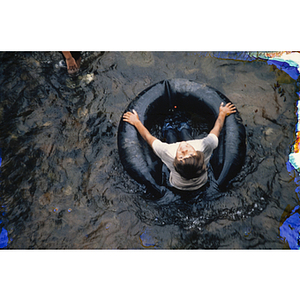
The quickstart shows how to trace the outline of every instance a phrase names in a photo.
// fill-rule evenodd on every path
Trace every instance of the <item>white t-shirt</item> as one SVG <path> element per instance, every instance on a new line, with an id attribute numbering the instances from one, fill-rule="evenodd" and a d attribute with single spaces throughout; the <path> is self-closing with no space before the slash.
<path id="1" fill-rule="evenodd" d="M 176 156 L 176 153 L 180 142 L 170 144 L 162 142 L 157 139 L 153 142 L 152 147 L 155 153 L 163 162 L 167 166 L 170 171 L 170 184 L 174 187 L 181 190 L 195 190 L 199 188 L 204 185 L 207 181 L 207 171 L 199 177 L 190 179 L 186 179 L 181 176 L 175 169 L 173 163 Z M 209 134 L 208 136 L 202 139 L 190 140 L 186 142 L 191 145 L 196 151 L 200 151 L 204 153 L 204 162 L 206 166 L 209 161 L 214 149 L 218 146 L 218 140 L 217 136 L 213 134 Z"/>

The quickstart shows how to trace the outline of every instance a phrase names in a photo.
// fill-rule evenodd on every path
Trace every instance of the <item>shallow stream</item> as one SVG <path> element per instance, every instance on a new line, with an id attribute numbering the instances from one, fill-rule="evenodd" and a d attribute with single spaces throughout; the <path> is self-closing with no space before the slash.
<path id="1" fill-rule="evenodd" d="M 223 54 L 194 52 L 84 52 L 79 76 L 70 77 L 60 63 L 62 56 L 60 52 L 0 52 L 1 68 L 0 74 L 1 166 L 1 229 L 7 231 L 7 249 L 140 249 L 145 248 L 170 249 L 292 249 L 280 229 L 287 218 L 294 214 L 299 202 L 297 191 L 298 178 L 295 171 L 287 169 L 288 156 L 295 138 L 295 127 L 297 120 L 295 109 L 299 88 L 296 81 L 283 71 L 261 59 L 245 59 L 237 52 L 235 57 Z M 184 78 L 204 83 L 217 89 L 235 104 L 243 120 L 247 134 L 247 155 L 244 167 L 225 192 L 220 194 L 212 201 L 189 202 L 179 197 L 170 198 L 169 194 L 157 201 L 150 200 L 142 187 L 125 172 L 119 158 L 117 146 L 117 132 L 120 119 L 128 104 L 144 89 L 160 81 L 173 78 Z"/>

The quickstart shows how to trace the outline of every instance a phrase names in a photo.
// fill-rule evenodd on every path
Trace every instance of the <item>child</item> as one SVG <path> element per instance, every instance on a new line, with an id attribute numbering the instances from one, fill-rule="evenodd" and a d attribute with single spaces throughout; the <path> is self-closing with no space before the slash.
<path id="1" fill-rule="evenodd" d="M 169 181 L 172 186 L 180 190 L 191 191 L 196 190 L 203 186 L 207 181 L 207 165 L 214 150 L 218 145 L 218 138 L 223 127 L 226 116 L 236 112 L 235 106 L 233 104 L 229 103 L 225 105 L 221 103 L 218 117 L 213 128 L 206 138 L 192 140 L 190 135 L 186 131 L 189 129 L 184 124 L 179 128 L 180 134 L 185 141 L 177 142 L 170 136 L 174 135 L 174 128 L 169 128 L 167 135 L 167 143 L 162 142 L 150 134 L 141 122 L 136 111 L 130 112 L 126 112 L 122 119 L 135 127 L 146 142 L 151 146 L 155 153 L 163 162 L 168 168 L 170 172 L 170 176 Z"/>

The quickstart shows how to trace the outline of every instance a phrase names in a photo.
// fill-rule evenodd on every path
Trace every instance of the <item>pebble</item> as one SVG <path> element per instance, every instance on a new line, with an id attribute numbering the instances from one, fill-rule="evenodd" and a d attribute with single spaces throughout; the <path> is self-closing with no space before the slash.
<path id="1" fill-rule="evenodd" d="M 265 132 L 266 135 L 270 135 L 274 134 L 274 130 L 272 128 L 268 128 Z"/>

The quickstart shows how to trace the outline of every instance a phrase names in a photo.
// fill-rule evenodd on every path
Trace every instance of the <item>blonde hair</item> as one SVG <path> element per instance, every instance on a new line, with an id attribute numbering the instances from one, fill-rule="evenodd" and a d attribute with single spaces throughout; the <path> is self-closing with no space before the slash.
<path id="1" fill-rule="evenodd" d="M 176 171 L 184 178 L 189 180 L 190 179 L 199 177 L 206 172 L 207 169 L 204 163 L 204 156 L 203 152 L 200 151 L 196 151 L 196 155 L 180 160 L 179 161 L 176 157 L 174 160 L 173 164 Z"/>

